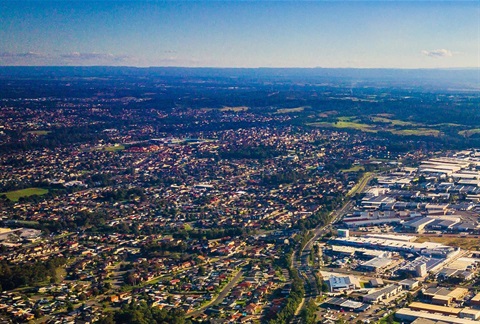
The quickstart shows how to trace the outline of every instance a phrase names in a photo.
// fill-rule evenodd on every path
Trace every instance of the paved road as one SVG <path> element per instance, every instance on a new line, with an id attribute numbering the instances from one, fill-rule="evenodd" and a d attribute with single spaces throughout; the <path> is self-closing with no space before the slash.
<path id="1" fill-rule="evenodd" d="M 364 175 L 358 184 L 352 188 L 352 189 L 347 195 L 347 197 L 351 197 L 355 195 L 357 193 L 362 192 L 371 179 L 374 177 L 375 173 L 365 173 Z"/>
<path id="2" fill-rule="evenodd" d="M 303 307 L 308 304 L 310 300 L 314 299 L 321 294 L 316 284 L 315 275 L 315 270 L 308 263 L 309 256 L 314 242 L 320 237 L 324 235 L 331 227 L 331 225 L 338 221 L 348 210 L 352 208 L 353 202 L 350 198 L 358 192 L 362 192 L 370 181 L 375 175 L 375 173 L 371 173 L 365 175 L 361 180 L 345 198 L 349 200 L 344 203 L 342 207 L 332 212 L 331 217 L 331 221 L 325 225 L 319 225 L 313 230 L 314 234 L 312 238 L 307 243 L 303 249 L 293 253 L 291 265 L 298 269 L 299 269 L 299 276 L 304 280 L 305 296 L 295 312 L 295 316 L 292 321 L 292 323 L 301 323 L 301 319 L 299 315 Z"/>
<path id="3" fill-rule="evenodd" d="M 239 281 L 243 274 L 242 270 L 239 270 L 239 271 L 231 281 L 225 286 L 217 297 L 212 301 L 202 306 L 198 309 L 192 312 L 187 314 L 188 317 L 196 316 L 201 314 L 206 309 L 209 307 L 217 305 L 221 303 L 228 294 L 230 291 L 236 284 Z"/>

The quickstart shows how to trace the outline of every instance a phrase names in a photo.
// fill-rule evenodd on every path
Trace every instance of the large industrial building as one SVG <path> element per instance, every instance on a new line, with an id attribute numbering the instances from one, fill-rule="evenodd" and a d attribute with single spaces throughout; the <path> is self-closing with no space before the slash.
<path id="1" fill-rule="evenodd" d="M 359 270 L 370 272 L 378 273 L 392 266 L 392 259 L 387 257 L 381 256 L 379 256 L 364 262 L 359 265 Z"/>
<path id="2" fill-rule="evenodd" d="M 418 319 L 425 319 L 442 323 L 461 324 L 469 324 L 478 323 L 480 316 L 480 310 L 470 308 L 452 307 L 442 306 L 429 303 L 413 302 L 407 308 L 403 308 L 397 311 L 395 315 L 398 319 L 408 321 L 415 321 Z M 463 298 L 466 289 L 460 289 L 458 288 L 450 292 L 458 298 Z"/>
<path id="3" fill-rule="evenodd" d="M 363 301 L 366 302 L 373 304 L 377 303 L 381 301 L 392 297 L 399 294 L 402 290 L 402 286 L 398 285 L 391 284 L 380 289 L 363 296 Z"/>
<path id="4" fill-rule="evenodd" d="M 327 300 L 326 300 L 324 304 L 330 307 L 338 309 L 354 311 L 355 312 L 362 312 L 367 310 L 371 307 L 370 305 L 359 302 L 354 301 L 343 298 L 331 298 Z"/>
<path id="5" fill-rule="evenodd" d="M 341 238 L 339 237 L 333 240 L 332 244 L 353 246 L 384 250 L 387 251 L 392 251 L 412 253 L 412 252 L 435 256 L 438 257 L 449 258 L 457 254 L 460 250 L 455 248 L 438 243 L 430 242 L 426 242 L 420 243 L 395 239 L 390 235 L 383 235 L 377 234 L 374 236 Z"/>
<path id="6" fill-rule="evenodd" d="M 442 287 L 435 288 L 429 288 L 423 292 L 423 297 L 429 304 L 445 306 L 449 306 L 452 302 L 461 300 L 468 294 L 468 289 L 462 288 L 456 288 L 452 290 L 447 289 Z"/>

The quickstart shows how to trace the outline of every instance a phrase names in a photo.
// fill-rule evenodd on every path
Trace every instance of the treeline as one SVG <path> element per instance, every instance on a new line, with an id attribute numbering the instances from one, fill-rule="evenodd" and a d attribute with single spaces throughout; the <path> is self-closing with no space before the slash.
<path id="1" fill-rule="evenodd" d="M 304 309 L 302 310 L 301 315 L 302 319 L 302 323 L 307 324 L 315 324 L 316 322 L 316 315 L 317 307 L 314 301 L 315 300 L 310 300 Z"/>
<path id="2" fill-rule="evenodd" d="M 39 283 L 48 279 L 55 280 L 57 268 L 66 264 L 66 259 L 61 257 L 53 258 L 47 261 L 41 261 L 26 265 L 10 265 L 4 261 L 0 262 L 0 288 L 2 291 L 9 290 L 24 286 L 34 286 Z"/>
<path id="3" fill-rule="evenodd" d="M 326 208 L 314 214 L 308 218 L 299 220 L 295 225 L 294 228 L 300 229 L 302 231 L 315 228 L 316 227 L 320 225 L 324 225 L 328 224 L 331 220 L 332 219 L 331 210 L 334 210 L 330 208 Z M 334 204 L 338 206 L 338 203 Z"/>
<path id="4" fill-rule="evenodd" d="M 279 324 L 288 323 L 293 319 L 295 312 L 303 297 L 305 292 L 303 282 L 299 276 L 297 270 L 291 267 L 290 261 L 294 250 L 290 248 L 284 255 L 284 256 L 279 263 L 280 266 L 284 267 L 288 266 L 291 278 L 293 279 L 291 293 L 288 298 L 287 303 L 283 309 L 279 312 L 275 318 L 269 321 L 269 324 Z M 327 225 L 332 219 L 331 211 L 341 203 L 343 197 L 339 196 L 337 200 L 327 208 L 313 215 L 307 219 L 301 220 L 296 224 L 296 228 L 302 229 L 301 233 L 294 238 L 299 247 L 301 251 L 314 234 L 307 230 L 314 228 L 320 225 Z M 304 323 L 315 323 L 315 314 L 316 306 L 314 305 L 308 304 L 305 310 L 301 313 Z M 323 284 L 321 289 L 324 290 Z"/>
<path id="5" fill-rule="evenodd" d="M 170 310 L 160 309 L 156 307 L 151 307 L 144 302 L 137 303 L 133 303 L 123 306 L 120 310 L 107 314 L 95 323 L 100 324 L 186 324 L 191 322 L 185 318 L 185 313 L 179 309 L 172 309 Z"/>
<path id="6" fill-rule="evenodd" d="M 296 269 L 290 266 L 290 261 L 292 254 L 292 250 L 284 255 L 280 263 L 287 264 L 289 265 L 289 272 L 292 279 L 291 290 L 290 294 L 287 298 L 286 305 L 267 323 L 272 324 L 285 324 L 290 323 L 294 316 L 295 316 L 295 312 L 300 304 L 305 293 L 303 281 L 300 278 Z"/>
<path id="7" fill-rule="evenodd" d="M 38 226 L 33 226 L 47 233 L 51 233 L 60 232 L 66 230 L 72 231 L 82 227 L 89 227 L 93 230 L 101 232 L 104 227 L 105 229 L 105 223 L 108 218 L 107 214 L 105 212 L 98 210 L 99 211 L 92 212 L 82 211 L 76 214 L 75 214 L 73 218 L 64 218 L 55 221 L 51 220 L 40 220 Z"/>
<path id="8" fill-rule="evenodd" d="M 142 255 L 147 255 L 151 258 L 153 255 L 160 256 L 169 255 L 171 252 L 176 253 L 183 253 L 188 250 L 188 246 L 185 241 L 179 242 L 172 242 L 169 241 L 165 242 L 154 242 L 147 244 L 142 247 Z"/>
<path id="9" fill-rule="evenodd" d="M 145 197 L 145 192 L 143 188 L 136 187 L 134 188 L 124 189 L 120 189 L 104 192 L 102 195 L 105 200 L 112 201 L 120 201 L 134 198 L 135 197 L 140 197 L 140 199 L 144 199 Z"/>

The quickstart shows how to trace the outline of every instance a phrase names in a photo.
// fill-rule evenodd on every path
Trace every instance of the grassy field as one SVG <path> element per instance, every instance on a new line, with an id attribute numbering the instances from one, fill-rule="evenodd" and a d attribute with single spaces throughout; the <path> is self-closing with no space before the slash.
<path id="1" fill-rule="evenodd" d="M 236 112 L 243 111 L 247 111 L 249 108 L 245 106 L 240 106 L 236 107 L 224 107 L 219 110 L 222 111 L 231 111 Z"/>
<path id="2" fill-rule="evenodd" d="M 113 146 L 108 146 L 103 148 L 104 151 L 113 152 L 120 151 L 125 149 L 125 146 L 121 145 L 115 145 Z"/>
<path id="3" fill-rule="evenodd" d="M 304 110 L 306 108 L 304 107 L 298 107 L 296 108 L 286 108 L 278 109 L 276 112 L 276 114 L 292 113 L 296 112 L 300 112 Z"/>
<path id="4" fill-rule="evenodd" d="M 0 194 L 5 194 L 9 200 L 13 201 L 17 201 L 22 197 L 26 197 L 36 195 L 43 195 L 49 192 L 48 191 L 47 189 L 37 188 L 27 188 L 25 189 L 19 190 L 1 193 Z"/>
<path id="5" fill-rule="evenodd" d="M 308 125 L 318 127 L 330 127 L 342 129 L 348 128 L 349 129 L 353 129 L 360 130 L 366 132 L 377 132 L 371 125 L 363 124 L 355 122 L 345 121 L 338 121 L 333 123 L 329 122 L 317 122 L 308 124 Z"/>
<path id="6" fill-rule="evenodd" d="M 365 170 L 363 166 L 359 165 L 355 165 L 350 168 L 348 169 L 343 169 L 340 171 L 346 173 L 350 172 L 354 172 L 363 171 Z"/>
<path id="7" fill-rule="evenodd" d="M 39 224 L 39 222 L 37 221 L 33 221 L 19 220 L 15 220 L 14 223 L 16 224 L 20 224 L 26 226 L 35 226 Z"/>
<path id="8" fill-rule="evenodd" d="M 401 135 L 406 135 L 425 136 L 438 136 L 440 135 L 440 131 L 434 129 L 422 128 L 418 128 L 416 129 L 412 129 L 392 130 L 388 130 L 394 134 Z"/>
<path id="9" fill-rule="evenodd" d="M 37 130 L 35 131 L 30 131 L 26 132 L 29 134 L 38 135 L 46 135 L 50 133 L 52 131 L 41 130 Z"/>
<path id="10" fill-rule="evenodd" d="M 433 127 L 461 127 L 464 125 L 452 123 L 440 123 L 442 124 L 438 124 L 430 125 Z"/>
<path id="11" fill-rule="evenodd" d="M 460 136 L 461 135 L 467 137 L 469 137 L 475 134 L 476 134 L 480 133 L 480 128 L 476 128 L 476 129 L 463 130 L 458 132 Z"/>
<path id="12" fill-rule="evenodd" d="M 403 121 L 401 120 L 385 118 L 386 117 L 373 117 L 372 120 L 374 122 L 384 123 L 388 123 L 394 126 L 417 126 L 422 125 L 416 123 Z"/>
<path id="13" fill-rule="evenodd" d="M 428 128 L 424 125 L 419 123 L 403 121 L 401 120 L 388 118 L 384 116 L 377 115 L 372 117 L 371 116 L 372 124 L 364 123 L 360 121 L 360 120 L 350 116 L 344 116 L 338 117 L 336 122 L 322 122 L 322 121 L 310 123 L 306 125 L 317 127 L 326 127 L 342 129 L 351 129 L 374 133 L 380 131 L 389 132 L 396 135 L 411 136 L 433 136 L 437 137 L 443 134 L 439 130 L 432 128 Z M 460 135 L 469 136 L 476 132 L 480 133 L 480 127 L 479 129 L 469 130 L 471 133 L 460 133 Z M 411 127 L 413 128 L 396 129 L 400 127 Z"/>
<path id="14" fill-rule="evenodd" d="M 462 238 L 464 237 L 445 237 L 427 236 L 423 236 L 419 235 L 416 242 L 433 242 L 456 247 L 459 247 L 463 249 L 474 250 L 480 250 L 480 241 L 478 238 L 468 237 Z"/>

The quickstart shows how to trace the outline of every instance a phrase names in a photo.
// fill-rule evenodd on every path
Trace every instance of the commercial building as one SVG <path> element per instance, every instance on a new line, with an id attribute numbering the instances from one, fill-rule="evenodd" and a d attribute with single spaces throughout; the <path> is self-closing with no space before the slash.
<path id="1" fill-rule="evenodd" d="M 407 231 L 411 231 L 416 233 L 420 233 L 423 232 L 426 226 L 436 221 L 434 220 L 436 219 L 429 217 L 423 217 L 421 218 L 412 220 L 403 224 L 403 226 Z"/>
<path id="2" fill-rule="evenodd" d="M 452 315 L 457 316 L 460 314 L 461 310 L 460 308 L 449 307 L 429 304 L 418 302 L 412 302 L 408 307 L 413 310 L 424 311 L 439 313 L 445 315 Z"/>
<path id="3" fill-rule="evenodd" d="M 465 308 L 460 312 L 459 316 L 462 318 L 466 318 L 474 320 L 478 320 L 480 317 L 480 310 L 474 309 Z"/>
<path id="4" fill-rule="evenodd" d="M 478 321 L 472 320 L 467 318 L 463 318 L 451 316 L 442 315 L 438 313 L 433 313 L 422 311 L 418 311 L 407 308 L 402 308 L 395 313 L 395 317 L 401 320 L 411 322 L 416 320 L 419 318 L 426 319 L 434 321 L 438 321 L 449 324 L 478 324 Z"/>
<path id="5" fill-rule="evenodd" d="M 430 242 L 416 243 L 418 242 L 405 242 L 391 239 L 389 235 L 382 236 L 384 235 L 377 234 L 376 237 L 360 237 L 338 238 L 331 241 L 331 244 L 336 245 L 343 245 L 368 248 L 373 249 L 378 249 L 388 251 L 393 251 L 411 253 L 413 252 L 428 255 L 434 255 L 443 258 L 448 258 L 455 255 L 460 251 L 458 249 L 438 243 Z"/>
<path id="6" fill-rule="evenodd" d="M 446 288 L 440 287 L 435 288 L 430 288 L 423 292 L 424 299 L 430 303 L 434 305 L 448 306 L 454 301 L 456 302 L 461 300 L 468 294 L 468 290 L 464 288 L 456 288 L 452 290 Z"/>
<path id="7" fill-rule="evenodd" d="M 476 294 L 470 301 L 470 306 L 471 306 L 475 308 L 480 308 L 480 293 Z"/>
<path id="8" fill-rule="evenodd" d="M 398 285 L 390 284 L 392 285 L 385 286 L 385 287 L 378 290 L 370 293 L 364 296 L 363 297 L 363 301 L 366 302 L 374 304 L 386 299 L 387 299 L 399 294 L 402 290 L 402 287 Z"/>
<path id="9" fill-rule="evenodd" d="M 391 266 L 393 260 L 389 258 L 385 257 L 376 257 L 368 261 L 362 263 L 359 267 L 360 270 L 370 272 L 378 273 Z"/>
<path id="10" fill-rule="evenodd" d="M 370 306 L 363 303 L 350 300 L 343 298 L 331 298 L 327 300 L 323 303 L 327 306 L 338 309 L 360 312 L 367 310 L 371 307 Z"/>
<path id="11" fill-rule="evenodd" d="M 418 280 L 406 279 L 403 280 L 398 283 L 402 286 L 403 291 L 404 290 L 414 290 L 419 287 L 420 284 Z"/>
<path id="12" fill-rule="evenodd" d="M 353 276 L 345 276 L 343 277 L 331 276 L 327 281 L 328 286 L 330 290 L 330 292 L 339 292 L 347 290 L 351 290 L 355 289 L 360 288 L 360 284 L 357 278 Z"/>

